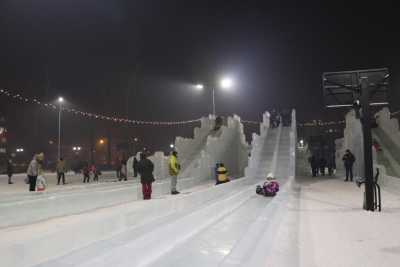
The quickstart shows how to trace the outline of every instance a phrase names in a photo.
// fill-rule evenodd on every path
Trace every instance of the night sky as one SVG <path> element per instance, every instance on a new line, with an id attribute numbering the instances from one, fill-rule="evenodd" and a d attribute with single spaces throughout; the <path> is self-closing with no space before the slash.
<path id="1" fill-rule="evenodd" d="M 237 114 L 248 120 L 260 120 L 262 112 L 271 107 L 297 108 L 299 121 L 315 119 L 338 119 L 338 113 L 323 109 L 321 72 L 383 67 L 390 67 L 392 89 L 391 100 L 393 111 L 400 107 L 398 88 L 400 66 L 398 28 L 398 9 L 389 3 L 374 1 L 373 6 L 365 2 L 357 5 L 345 4 L 307 4 L 305 0 L 292 4 L 281 1 L 165 1 L 53 0 L 0 0 L 0 88 L 5 88 L 50 101 L 61 95 L 68 99 L 68 106 L 95 113 L 103 113 L 143 120 L 176 121 L 201 117 L 211 111 L 211 92 L 200 93 L 193 90 L 192 85 L 199 82 L 213 87 L 224 74 L 234 78 L 235 86 L 232 92 L 217 91 L 217 112 L 221 115 Z M 119 138 L 140 136 L 146 146 L 165 149 L 175 135 L 191 136 L 191 127 L 156 128 L 148 127 L 123 127 L 102 123 L 95 123 L 65 115 L 65 143 L 85 143 L 92 128 L 98 137 L 111 130 Z M 9 99 L 0 96 L 0 111 L 7 119 L 13 142 L 31 143 L 34 138 L 46 140 L 56 137 L 56 114 L 36 111 L 37 107 L 12 103 Z M 34 119 L 40 115 L 41 121 Z"/>

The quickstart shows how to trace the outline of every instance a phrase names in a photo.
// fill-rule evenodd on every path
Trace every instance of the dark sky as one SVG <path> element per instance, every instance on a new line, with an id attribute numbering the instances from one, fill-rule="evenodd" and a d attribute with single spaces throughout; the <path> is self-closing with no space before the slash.
<path id="1" fill-rule="evenodd" d="M 361 4 L 329 5 L 323 1 L 317 4 L 301 0 L 295 4 L 282 1 L 169 1 L 65 0 L 0 0 L 0 87 L 16 90 L 30 96 L 37 96 L 50 101 L 60 94 L 66 97 L 69 106 L 92 112 L 114 114 L 142 120 L 184 120 L 200 117 L 211 110 L 209 93 L 194 92 L 190 86 L 199 81 L 213 87 L 223 75 L 230 75 L 236 81 L 233 92 L 217 92 L 217 112 L 223 115 L 235 113 L 246 119 L 259 121 L 261 112 L 271 107 L 296 107 L 300 120 L 335 118 L 337 113 L 324 111 L 321 84 L 321 72 L 381 67 L 390 67 L 393 92 L 397 88 L 399 71 L 398 8 L 389 2 L 375 1 L 373 5 L 365 1 Z M 7 117 L 11 128 L 22 131 L 30 128 L 28 120 L 34 120 L 25 113 L 33 114 L 34 107 L 22 107 L 0 97 L 1 110 Z M 149 136 L 147 141 L 157 146 L 166 144 L 177 134 L 187 135 L 192 131 L 187 127 L 163 131 L 152 128 L 132 129 L 126 135 Z M 67 117 L 65 123 L 72 128 L 70 136 L 76 135 L 87 122 Z M 391 97 L 394 108 L 399 107 L 400 93 L 394 92 Z M 52 124 L 55 116 L 44 114 L 46 123 Z M 93 125 L 101 133 L 105 126 Z M 45 124 L 42 129 L 53 127 Z M 23 121 L 23 127 L 16 122 Z M 47 132 L 43 135 L 55 135 Z"/>

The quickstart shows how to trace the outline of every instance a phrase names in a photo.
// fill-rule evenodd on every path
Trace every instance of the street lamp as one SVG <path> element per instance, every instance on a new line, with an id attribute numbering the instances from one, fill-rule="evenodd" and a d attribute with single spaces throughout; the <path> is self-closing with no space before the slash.
<path id="1" fill-rule="evenodd" d="M 228 78 L 224 78 L 220 81 L 220 85 L 222 89 L 229 89 L 233 86 L 233 82 L 232 79 Z"/>
<path id="2" fill-rule="evenodd" d="M 221 79 L 219 83 L 219 88 L 224 89 L 222 90 L 227 90 L 233 87 L 234 83 L 232 79 L 228 77 L 224 77 L 226 78 Z M 216 116 L 215 97 L 215 87 L 211 87 L 213 88 L 210 88 L 212 92 L 212 99 L 213 115 Z M 204 85 L 202 84 L 196 84 L 195 87 L 199 91 L 204 89 Z"/>
<path id="3" fill-rule="evenodd" d="M 24 152 L 24 149 L 22 148 L 18 148 L 17 147 L 16 152 L 21 153 L 19 152 Z"/>
<path id="4" fill-rule="evenodd" d="M 58 99 L 59 106 L 58 123 L 58 159 L 62 158 L 61 157 L 61 121 L 62 105 L 64 101 L 64 98 L 60 96 Z"/>
<path id="5" fill-rule="evenodd" d="M 204 85 L 201 84 L 197 84 L 195 87 L 196 89 L 200 91 L 204 89 Z"/>
<path id="6" fill-rule="evenodd" d="M 172 149 L 174 148 L 174 144 L 171 143 L 170 146 L 171 150 Z"/>
<path id="7" fill-rule="evenodd" d="M 105 143 L 104 139 L 100 139 L 99 142 L 100 145 L 103 145 Z"/>

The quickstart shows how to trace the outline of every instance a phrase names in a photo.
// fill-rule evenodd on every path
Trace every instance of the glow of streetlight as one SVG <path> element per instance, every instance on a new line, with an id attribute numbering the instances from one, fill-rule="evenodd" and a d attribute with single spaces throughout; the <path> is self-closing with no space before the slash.
<path id="1" fill-rule="evenodd" d="M 224 89 L 228 89 L 232 87 L 233 86 L 233 82 L 232 79 L 228 78 L 223 78 L 220 83 L 221 88 Z"/>
<path id="2" fill-rule="evenodd" d="M 170 146 L 171 150 L 172 149 L 174 148 L 174 144 L 171 143 Z"/>
<path id="3" fill-rule="evenodd" d="M 22 148 L 18 148 L 17 147 L 16 152 L 23 152 L 25 150 Z"/>
<path id="4" fill-rule="evenodd" d="M 100 139 L 99 142 L 101 145 L 105 143 L 104 139 Z"/>
<path id="5" fill-rule="evenodd" d="M 63 103 L 64 102 L 64 98 L 63 97 L 59 97 L 58 100 L 59 103 Z"/>
<path id="6" fill-rule="evenodd" d="M 198 84 L 194 86 L 196 87 L 195 88 L 200 91 L 201 90 L 205 89 L 204 88 L 204 85 L 202 84 Z"/>

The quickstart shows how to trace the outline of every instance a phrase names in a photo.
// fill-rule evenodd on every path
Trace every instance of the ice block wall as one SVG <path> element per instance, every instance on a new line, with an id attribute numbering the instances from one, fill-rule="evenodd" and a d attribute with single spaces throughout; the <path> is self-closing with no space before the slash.
<path id="1" fill-rule="evenodd" d="M 243 175 L 248 162 L 248 150 L 249 146 L 246 142 L 242 124 L 239 117 L 235 115 L 226 119 L 226 125 L 221 126 L 219 129 L 214 129 L 215 121 L 215 117 L 211 115 L 201 119 L 201 127 L 194 128 L 194 138 L 189 138 L 177 137 L 175 143 L 175 148 L 178 153 L 178 158 L 181 165 L 181 172 L 178 178 L 184 178 L 195 177 L 201 179 L 214 179 L 214 167 L 217 162 L 224 163 L 227 168 L 230 175 L 238 177 Z M 156 179 L 169 178 L 168 163 L 168 156 L 161 152 L 157 152 L 148 158 L 153 161 L 155 168 L 154 172 Z M 133 157 L 128 160 L 128 171 L 132 173 L 132 167 Z"/>
<path id="2" fill-rule="evenodd" d="M 354 110 L 352 110 L 346 114 L 345 118 L 346 122 L 346 126 L 344 130 L 344 136 L 343 141 L 337 141 L 336 144 L 342 144 L 342 146 L 337 148 L 337 168 L 344 168 L 342 162 L 342 158 L 344 154 L 346 149 L 350 149 L 350 151 L 355 155 L 356 161 L 353 168 L 353 172 L 355 177 L 364 177 L 364 160 L 363 141 L 363 137 L 362 126 L 360 120 L 356 118 L 356 114 Z"/>
<path id="3" fill-rule="evenodd" d="M 389 109 L 385 107 L 375 115 L 377 124 L 378 124 L 379 129 L 381 129 L 394 144 L 396 148 L 400 148 L 400 136 L 399 123 L 397 119 L 391 117 Z"/>
<path id="4" fill-rule="evenodd" d="M 377 152 L 379 153 L 380 161 L 387 169 L 392 176 L 400 177 L 400 138 L 399 123 L 397 119 L 391 118 L 391 114 L 388 108 L 384 108 L 375 115 L 375 116 L 378 127 L 373 130 L 373 136 L 376 141 L 380 144 L 381 150 Z"/>
<path id="5" fill-rule="evenodd" d="M 268 131 L 270 124 L 270 115 L 268 111 L 266 111 L 263 115 L 263 119 L 261 124 L 260 122 L 260 134 L 253 133 L 252 137 L 251 150 L 248 165 L 245 170 L 245 175 L 246 177 L 250 177 L 254 176 L 256 171 L 257 171 L 259 159 L 261 155 L 260 156 L 265 141 L 268 133 Z"/>

